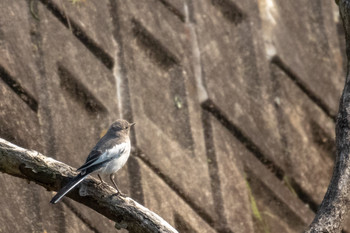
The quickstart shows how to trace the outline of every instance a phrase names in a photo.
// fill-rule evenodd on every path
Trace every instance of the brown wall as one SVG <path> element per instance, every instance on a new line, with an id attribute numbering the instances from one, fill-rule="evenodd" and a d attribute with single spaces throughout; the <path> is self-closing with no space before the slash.
<path id="1" fill-rule="evenodd" d="M 117 175 L 117 181 L 123 191 L 163 217 L 181 232 L 300 232 L 310 223 L 329 183 L 335 154 L 334 141 L 334 120 L 344 79 L 344 36 L 335 3 L 330 1 L 220 0 L 127 0 L 86 0 L 75 4 L 66 0 L 1 0 L 0 6 L 0 137 L 27 148 L 34 149 L 74 167 L 80 166 L 100 136 L 113 120 L 121 117 L 137 123 L 132 134 L 132 144 L 136 149 L 125 167 Z M 48 204 L 52 194 L 35 185 L 0 173 L 1 194 L 0 199 L 0 232 L 115 232 L 114 224 L 91 210 L 67 199 L 55 206 Z"/>

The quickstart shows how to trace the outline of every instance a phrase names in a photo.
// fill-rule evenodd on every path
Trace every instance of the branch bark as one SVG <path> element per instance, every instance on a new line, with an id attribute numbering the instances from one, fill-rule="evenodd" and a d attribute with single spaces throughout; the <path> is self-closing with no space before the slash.
<path id="1" fill-rule="evenodd" d="M 336 147 L 337 145 L 336 159 L 332 178 L 329 187 L 313 221 L 306 232 L 341 232 L 342 228 L 343 222 L 348 212 L 350 203 L 350 121 L 350 88 L 349 75 L 350 41 L 350 0 L 336 0 L 336 3 L 339 5 L 340 13 L 343 23 L 345 29 L 347 54 L 348 59 L 347 66 L 347 75 L 342 95 L 340 101 L 336 125 Z"/>
<path id="2" fill-rule="evenodd" d="M 125 198 L 113 195 L 117 192 L 111 187 L 106 187 L 102 188 L 98 185 L 98 181 L 92 177 L 84 180 L 81 184 L 66 196 L 91 208 L 115 222 L 117 229 L 124 228 L 131 232 L 164 232 L 173 233 L 178 232 L 164 220 L 157 215 L 130 198 Z M 0 138 L 0 171 L 11 175 L 32 181 L 44 187 L 49 191 L 57 191 L 69 181 L 69 179 L 77 174 L 73 168 L 65 164 L 48 157 L 44 156 L 38 152 L 24 149 L 13 144 L 5 140 Z"/>

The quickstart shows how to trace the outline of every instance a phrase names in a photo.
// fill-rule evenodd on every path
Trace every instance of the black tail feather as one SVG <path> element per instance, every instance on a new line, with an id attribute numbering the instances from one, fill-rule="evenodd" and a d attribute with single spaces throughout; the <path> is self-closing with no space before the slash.
<path id="1" fill-rule="evenodd" d="M 58 193 L 54 196 L 50 202 L 50 203 L 55 204 L 58 202 L 70 191 L 81 182 L 83 181 L 88 174 L 86 173 L 82 175 L 81 173 L 79 174 L 71 180 L 68 184 L 58 191 Z"/>

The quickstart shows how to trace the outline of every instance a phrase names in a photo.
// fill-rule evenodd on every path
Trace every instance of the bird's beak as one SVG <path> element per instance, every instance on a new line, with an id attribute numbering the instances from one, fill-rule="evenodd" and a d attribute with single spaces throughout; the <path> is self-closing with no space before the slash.
<path id="1" fill-rule="evenodd" d="M 137 123 L 130 123 L 130 127 L 135 125 Z"/>

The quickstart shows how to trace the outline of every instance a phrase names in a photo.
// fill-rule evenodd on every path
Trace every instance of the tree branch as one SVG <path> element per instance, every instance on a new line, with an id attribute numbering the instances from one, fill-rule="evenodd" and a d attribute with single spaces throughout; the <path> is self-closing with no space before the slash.
<path id="1" fill-rule="evenodd" d="M 85 205 L 116 222 L 116 229 L 124 228 L 132 232 L 178 232 L 164 220 L 156 214 L 141 205 L 130 198 L 125 198 L 113 195 L 117 192 L 111 187 L 102 188 L 98 186 L 98 181 L 93 178 L 83 180 L 82 184 L 70 192 L 67 196 L 72 199 Z M 33 181 L 51 191 L 56 191 L 66 184 L 70 178 L 77 174 L 73 168 L 65 164 L 44 156 L 38 152 L 24 149 L 8 142 L 0 137 L 0 171 L 11 175 Z"/>
<path id="2" fill-rule="evenodd" d="M 343 222 L 349 209 L 350 201 L 350 157 L 349 159 L 350 151 L 350 91 L 349 72 L 350 42 L 350 0 L 340 0 L 336 2 L 339 6 L 341 17 L 343 21 L 346 36 L 347 58 L 348 56 L 347 70 L 348 70 L 345 84 L 339 106 L 339 112 L 337 117 L 336 130 L 336 147 L 337 145 L 336 159 L 332 178 L 329 187 L 313 221 L 306 232 L 341 232 L 342 228 Z"/>

